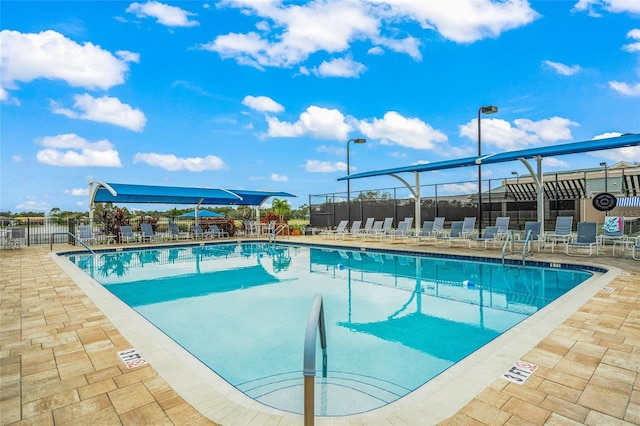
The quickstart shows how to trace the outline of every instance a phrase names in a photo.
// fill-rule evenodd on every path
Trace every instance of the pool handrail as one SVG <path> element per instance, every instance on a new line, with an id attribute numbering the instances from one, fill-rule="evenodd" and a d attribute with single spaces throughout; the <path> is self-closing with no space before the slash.
<path id="1" fill-rule="evenodd" d="M 54 235 L 68 235 L 70 236 L 76 241 L 86 248 L 91 254 L 95 254 L 95 252 L 90 248 L 81 240 L 75 235 L 70 232 L 67 231 L 63 232 L 55 232 L 51 233 L 50 238 L 50 250 L 54 249 L 53 248 L 53 240 Z"/>
<path id="2" fill-rule="evenodd" d="M 308 319 L 305 335 L 303 365 L 304 387 L 304 426 L 312 426 L 314 423 L 314 392 L 316 368 L 316 343 L 317 333 L 319 330 L 320 336 L 320 341 L 323 357 L 323 377 L 327 377 L 327 350 L 326 335 L 322 296 L 318 293 L 314 298 Z"/>
<path id="3" fill-rule="evenodd" d="M 505 260 L 505 253 L 510 242 L 511 242 L 511 254 L 513 251 L 513 243 L 512 239 L 514 238 L 514 231 L 509 229 L 506 235 L 502 250 L 502 263 L 504 266 Z"/>

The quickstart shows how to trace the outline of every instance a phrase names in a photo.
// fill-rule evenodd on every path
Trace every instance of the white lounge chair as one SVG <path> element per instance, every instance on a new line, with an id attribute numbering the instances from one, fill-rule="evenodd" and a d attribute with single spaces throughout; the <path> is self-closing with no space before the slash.
<path id="1" fill-rule="evenodd" d="M 571 241 L 576 237 L 572 230 L 573 216 L 559 216 L 556 218 L 555 229 L 552 233 L 548 233 L 545 237 L 545 243 L 550 243 L 552 253 L 554 252 L 555 244 L 559 242 L 565 244 Z"/>
<path id="2" fill-rule="evenodd" d="M 336 229 L 334 230 L 326 230 L 321 232 L 321 235 L 328 236 L 326 237 L 336 234 L 343 233 L 345 230 L 347 226 L 349 221 L 347 220 L 343 220 L 341 221 L 340 221 Z"/>
<path id="3" fill-rule="evenodd" d="M 597 239 L 597 222 L 579 222 L 577 225 L 577 233 L 576 240 L 568 242 L 565 246 L 565 253 L 570 256 L 592 256 L 594 246 L 596 255 L 599 254 L 599 245 Z M 584 254 L 578 254 L 581 252 L 571 252 L 571 249 L 581 250 L 588 249 L 588 255 Z"/>
<path id="4" fill-rule="evenodd" d="M 96 238 L 93 233 L 92 227 L 89 225 L 82 225 L 78 227 L 78 239 L 83 243 L 87 245 L 89 245 L 97 242 Z"/>
<path id="5" fill-rule="evenodd" d="M 141 238 L 142 242 L 148 241 L 150 242 L 155 241 L 159 241 L 163 238 L 160 234 L 156 234 L 153 230 L 152 224 L 150 223 L 143 223 L 139 226 L 141 226 Z"/>
<path id="6" fill-rule="evenodd" d="M 500 241 L 498 237 L 498 232 L 500 228 L 497 226 L 489 226 L 485 228 L 481 237 L 469 238 L 469 249 L 479 249 L 486 250 L 490 242 L 495 248 L 496 241 Z"/>
<path id="7" fill-rule="evenodd" d="M 133 233 L 132 228 L 131 226 L 127 225 L 122 225 L 124 226 L 120 226 L 120 242 L 126 243 L 135 242 L 139 242 L 140 240 L 140 236 Z"/>

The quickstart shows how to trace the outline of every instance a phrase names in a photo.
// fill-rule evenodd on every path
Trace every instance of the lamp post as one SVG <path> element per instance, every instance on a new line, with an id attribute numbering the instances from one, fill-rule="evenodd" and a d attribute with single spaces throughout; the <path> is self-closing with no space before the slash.
<path id="1" fill-rule="evenodd" d="M 477 119 L 478 127 L 478 157 L 481 157 L 482 153 L 481 144 L 481 114 L 492 114 L 498 112 L 498 107 L 492 105 L 488 106 L 483 106 L 478 109 L 478 121 Z M 481 161 L 478 161 L 478 207 L 479 229 L 479 235 L 483 234 L 482 233 L 482 188 Z"/>
<path id="2" fill-rule="evenodd" d="M 607 163 L 605 162 L 601 162 L 599 166 L 604 167 L 605 179 L 604 184 L 605 182 L 605 191 L 603 192 L 607 193 L 608 191 L 608 174 Z"/>
<path id="3" fill-rule="evenodd" d="M 362 144 L 366 143 L 366 138 L 355 138 L 353 139 L 349 139 L 347 143 L 347 176 L 351 175 L 350 174 L 350 143 L 353 142 L 356 144 Z M 350 181 L 351 180 L 347 179 L 347 201 L 348 219 L 350 223 Z"/>

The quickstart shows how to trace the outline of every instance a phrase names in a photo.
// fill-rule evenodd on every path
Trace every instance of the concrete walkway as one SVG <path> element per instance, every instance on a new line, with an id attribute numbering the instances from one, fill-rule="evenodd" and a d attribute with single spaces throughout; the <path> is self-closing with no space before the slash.
<path id="1" fill-rule="evenodd" d="M 270 410 L 244 409 L 237 396 L 221 394 L 219 400 L 202 410 L 200 401 L 181 389 L 179 393 L 167 383 L 176 381 L 160 360 L 154 365 L 154 356 L 148 356 L 151 365 L 127 369 L 116 353 L 134 347 L 114 324 L 122 321 L 105 314 L 57 262 L 46 247 L 30 247 L 19 250 L 0 250 L 0 424 L 75 424 L 178 425 L 221 424 L 302 424 L 302 416 L 287 414 L 271 414 Z M 618 256 L 602 255 L 577 262 L 610 266 L 615 272 L 603 290 L 600 284 L 579 304 L 572 308 L 571 300 L 548 316 L 559 316 L 557 325 L 539 337 L 519 358 L 540 366 L 524 385 L 512 384 L 490 371 L 490 379 L 467 399 L 462 395 L 460 406 L 447 417 L 439 418 L 417 392 L 400 403 L 363 415 L 337 418 L 317 418 L 317 424 L 444 424 L 449 425 L 640 424 L 640 262 Z M 535 259 L 557 262 L 575 262 L 576 258 L 540 252 Z M 290 241 L 339 244 L 343 241 L 313 237 L 292 237 Z M 404 244 L 386 244 L 391 249 L 434 251 L 434 246 L 408 246 Z M 438 378 L 444 389 L 461 378 L 444 375 Z M 473 255 L 498 256 L 496 249 L 485 252 L 472 251 Z M 70 246 L 58 245 L 53 249 L 68 250 Z M 376 247 L 386 247 L 381 243 L 367 243 Z M 456 248 L 451 253 L 469 252 Z"/>

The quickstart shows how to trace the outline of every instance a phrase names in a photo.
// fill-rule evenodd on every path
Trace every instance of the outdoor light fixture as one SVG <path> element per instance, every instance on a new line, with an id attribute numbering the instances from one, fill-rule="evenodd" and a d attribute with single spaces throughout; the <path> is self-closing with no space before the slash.
<path id="1" fill-rule="evenodd" d="M 498 107 L 491 105 L 489 106 L 483 106 L 478 109 L 478 121 L 477 119 L 478 127 L 478 157 L 481 157 L 482 153 L 481 144 L 481 114 L 492 114 L 498 112 Z M 479 229 L 479 235 L 482 235 L 482 182 L 481 167 L 481 163 L 479 160 L 478 165 L 478 207 Z"/>
<path id="2" fill-rule="evenodd" d="M 602 162 L 601 161 L 600 166 L 604 168 L 605 176 L 605 191 L 603 192 L 607 193 L 608 191 L 608 175 L 607 164 L 606 162 Z"/>
<path id="3" fill-rule="evenodd" d="M 347 143 L 347 176 L 351 175 L 350 174 L 350 152 L 349 147 L 351 142 L 358 144 L 366 144 L 366 138 L 355 138 L 353 139 L 349 139 Z M 350 223 L 350 179 L 347 179 L 347 201 L 348 219 Z"/>

